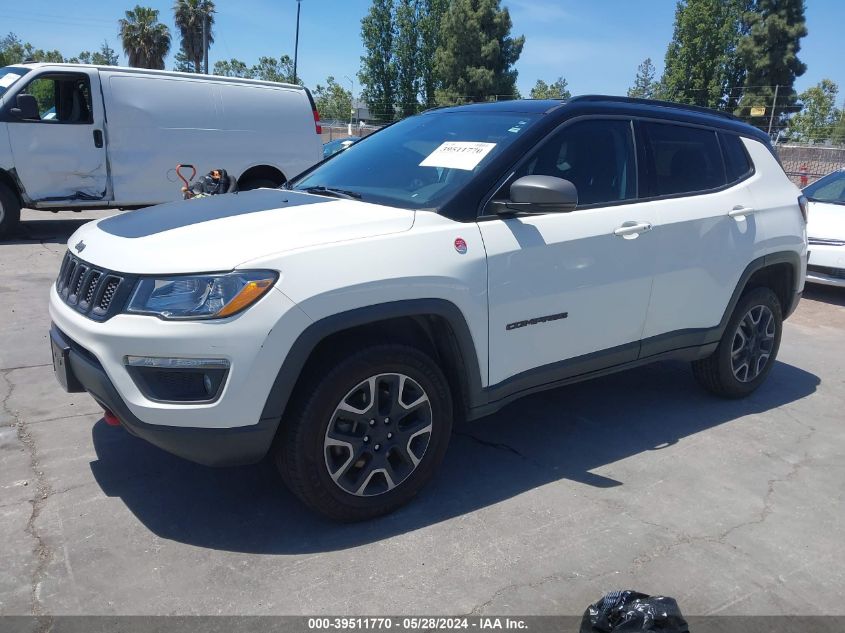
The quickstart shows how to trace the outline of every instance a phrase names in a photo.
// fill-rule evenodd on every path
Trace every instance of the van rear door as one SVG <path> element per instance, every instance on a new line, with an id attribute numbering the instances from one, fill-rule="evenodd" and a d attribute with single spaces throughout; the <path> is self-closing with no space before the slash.
<path id="1" fill-rule="evenodd" d="M 38 101 L 38 117 L 24 120 L 12 116 L 8 117 L 8 133 L 16 171 L 28 199 L 37 206 L 98 206 L 111 199 L 107 167 L 104 128 L 104 109 L 101 95 L 98 71 L 89 67 L 70 70 L 45 68 L 25 75 L 26 83 L 17 94 L 31 94 Z"/>

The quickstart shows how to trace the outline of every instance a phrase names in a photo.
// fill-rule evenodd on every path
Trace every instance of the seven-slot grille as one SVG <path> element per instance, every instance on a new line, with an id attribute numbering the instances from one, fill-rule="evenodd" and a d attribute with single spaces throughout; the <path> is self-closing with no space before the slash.
<path id="1" fill-rule="evenodd" d="M 56 283 L 56 290 L 65 303 L 90 318 L 97 320 L 105 320 L 120 310 L 131 288 L 132 283 L 125 276 L 95 267 L 73 255 L 69 250 L 64 257 Z"/>

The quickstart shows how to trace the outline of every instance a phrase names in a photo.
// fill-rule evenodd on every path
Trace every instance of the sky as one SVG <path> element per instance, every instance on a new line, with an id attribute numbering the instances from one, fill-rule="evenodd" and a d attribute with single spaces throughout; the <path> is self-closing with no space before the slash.
<path id="1" fill-rule="evenodd" d="M 671 38 L 676 0 L 501 0 L 511 13 L 514 35 L 524 35 L 527 41 L 517 65 L 519 91 L 526 96 L 538 78 L 550 83 L 560 76 L 567 79 L 572 94 L 624 94 L 632 83 L 639 63 L 650 56 L 661 73 L 666 47 Z M 105 38 L 115 50 L 120 50 L 117 21 L 135 0 L 30 0 L 25 3 L 0 0 L 0 33 L 13 32 L 38 48 L 60 50 L 67 58 L 85 50 L 96 50 Z M 370 7 L 370 0 L 302 0 L 298 73 L 307 86 L 313 87 L 331 75 L 349 88 L 353 79 L 355 96 L 361 91 L 357 75 L 363 50 L 360 39 L 360 21 Z M 251 65 L 261 56 L 294 55 L 297 0 L 215 0 L 217 8 L 215 42 L 210 51 L 210 66 L 217 60 L 235 57 Z M 845 97 L 845 46 L 841 30 L 845 20 L 845 0 L 807 0 L 808 37 L 804 38 L 799 56 L 808 66 L 807 72 L 795 82 L 799 92 L 829 77 L 843 89 L 839 97 Z M 160 18 L 175 32 L 172 20 L 172 0 L 141 0 L 145 5 L 160 9 Z M 172 53 L 166 67 L 172 68 Z"/>

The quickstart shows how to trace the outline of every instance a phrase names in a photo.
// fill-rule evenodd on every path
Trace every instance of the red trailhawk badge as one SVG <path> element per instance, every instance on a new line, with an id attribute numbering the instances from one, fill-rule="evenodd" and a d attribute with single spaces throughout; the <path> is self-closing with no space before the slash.
<path id="1" fill-rule="evenodd" d="M 454 242 L 454 246 L 457 252 L 464 255 L 467 251 L 467 244 L 463 238 L 457 237 Z"/>

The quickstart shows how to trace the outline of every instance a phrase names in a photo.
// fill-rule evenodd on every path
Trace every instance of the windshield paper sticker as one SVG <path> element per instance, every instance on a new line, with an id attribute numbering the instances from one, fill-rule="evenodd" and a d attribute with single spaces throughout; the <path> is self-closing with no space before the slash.
<path id="1" fill-rule="evenodd" d="M 0 87 L 7 88 L 13 84 L 20 76 L 15 73 L 7 73 L 0 78 Z"/>
<path id="2" fill-rule="evenodd" d="M 421 162 L 420 166 L 458 169 L 463 170 L 473 170 L 496 145 L 495 143 L 473 142 L 458 142 L 451 141 L 443 143 Z"/>

